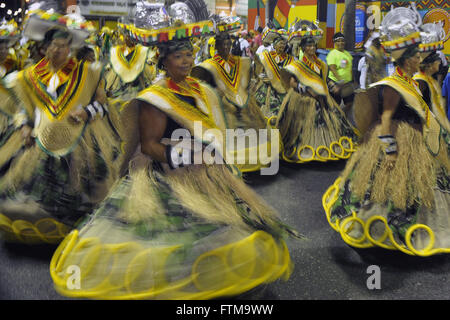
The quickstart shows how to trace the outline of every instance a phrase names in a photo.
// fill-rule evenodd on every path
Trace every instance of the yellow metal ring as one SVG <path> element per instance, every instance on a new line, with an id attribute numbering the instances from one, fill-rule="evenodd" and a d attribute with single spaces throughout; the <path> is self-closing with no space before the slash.
<path id="1" fill-rule="evenodd" d="M 434 233 L 431 229 L 431 228 L 423 224 L 415 224 L 408 229 L 405 236 L 406 243 L 409 249 L 415 254 L 421 256 L 425 256 L 430 255 L 432 249 L 435 243 L 435 237 Z M 412 243 L 411 239 L 413 232 L 417 230 L 418 229 L 425 229 L 428 234 L 430 238 L 430 239 L 428 244 L 424 249 L 420 250 L 415 249 Z"/>
<path id="2" fill-rule="evenodd" d="M 346 218 L 340 223 L 340 231 L 341 235 L 345 242 L 350 243 L 357 244 L 359 245 L 366 240 L 366 234 L 365 236 L 364 232 L 360 238 L 354 238 L 348 235 L 348 231 L 349 233 L 353 227 L 352 225 L 348 228 L 345 227 L 350 223 L 354 224 L 352 223 L 356 222 L 360 224 L 363 230 L 365 225 L 363 220 L 355 216 L 351 216 Z"/>
<path id="3" fill-rule="evenodd" d="M 331 143 L 329 148 L 330 148 L 331 153 L 336 157 L 338 158 L 342 158 L 344 156 L 345 150 L 342 145 L 338 142 L 335 141 Z M 333 146 L 335 146 L 335 145 L 339 146 L 341 149 L 341 153 L 339 154 L 334 151 Z"/>
<path id="4" fill-rule="evenodd" d="M 317 160 L 322 161 L 332 160 L 331 156 L 331 152 L 329 148 L 323 145 L 317 147 L 315 154 Z M 326 157 L 321 156 L 319 152 L 321 151 L 319 150 L 326 150 L 328 152 L 328 156 Z"/>
<path id="5" fill-rule="evenodd" d="M 276 128 L 275 126 L 277 118 L 277 116 L 272 116 L 269 118 L 267 118 L 267 125 L 271 128 Z M 275 124 L 273 124 L 271 123 L 273 119 L 274 121 L 275 119 Z"/>
<path id="6" fill-rule="evenodd" d="M 354 145 L 352 139 L 346 136 L 342 136 L 339 140 L 339 143 L 345 151 L 349 152 L 353 152 L 357 150 L 354 149 Z M 344 141 L 346 141 L 349 145 L 350 147 L 348 148 L 344 147 L 343 142 Z"/>
<path id="7" fill-rule="evenodd" d="M 385 241 L 389 234 L 390 230 L 387 224 L 387 222 L 383 217 L 376 215 L 368 219 L 366 222 L 365 230 L 364 231 L 368 239 L 372 242 L 380 246 L 384 246 L 383 242 Z M 370 231 L 371 225 L 377 220 L 379 220 L 383 222 L 384 228 L 384 232 L 382 236 L 378 239 L 375 239 L 371 236 Z"/>
<path id="8" fill-rule="evenodd" d="M 307 162 L 313 160 L 315 157 L 316 153 L 315 149 L 311 146 L 307 145 L 305 145 L 298 149 L 297 154 L 298 159 L 303 162 Z M 304 149 L 310 149 L 312 151 L 312 155 L 310 159 L 302 158 L 300 154 Z"/>

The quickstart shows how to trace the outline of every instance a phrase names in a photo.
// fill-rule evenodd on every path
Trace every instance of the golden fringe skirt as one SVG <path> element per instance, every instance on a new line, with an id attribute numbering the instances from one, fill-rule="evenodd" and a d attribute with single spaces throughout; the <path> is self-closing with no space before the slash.
<path id="1" fill-rule="evenodd" d="M 193 165 L 171 171 L 162 169 L 160 163 L 153 163 L 150 158 L 140 154 L 133 159 L 130 168 L 130 174 L 117 183 L 108 197 L 97 210 L 62 242 L 52 258 L 50 270 L 57 291 L 65 296 L 101 299 L 207 299 L 240 294 L 262 284 L 281 278 L 288 279 L 292 270 L 292 265 L 287 247 L 281 236 L 286 228 L 279 223 L 273 210 L 268 206 L 250 189 L 224 166 Z M 76 265 L 81 274 L 79 283 L 74 283 L 67 270 Z"/>
<path id="2" fill-rule="evenodd" d="M 229 130 L 233 129 L 235 136 L 233 141 L 227 141 L 228 151 L 233 158 L 236 166 L 241 172 L 251 172 L 259 170 L 264 167 L 268 167 L 279 155 L 282 145 L 278 134 L 274 133 L 272 126 L 267 123 L 265 118 L 254 97 L 249 95 L 247 103 L 243 106 L 238 106 L 230 101 L 223 95 L 222 100 Z M 238 130 L 241 130 L 240 134 Z"/>
<path id="3" fill-rule="evenodd" d="M 342 112 L 337 106 L 333 107 L 322 105 L 316 99 L 306 95 L 302 95 L 290 89 L 283 102 L 276 120 L 276 127 L 280 129 L 280 133 L 283 144 L 282 158 L 288 162 L 303 163 L 313 161 L 318 161 L 322 162 L 345 159 L 348 159 L 355 150 L 356 135 L 353 128 Z"/>
<path id="4" fill-rule="evenodd" d="M 374 127 L 356 153 L 352 156 L 342 174 L 323 196 L 323 204 L 328 221 L 334 230 L 340 233 L 344 241 L 354 247 L 365 248 L 378 246 L 387 249 L 398 250 L 410 255 L 428 256 L 440 253 L 450 253 L 450 134 L 442 129 L 440 139 L 440 152 L 434 156 L 426 146 L 421 131 L 404 122 L 394 122 L 398 151 L 395 163 L 388 159 L 378 138 L 380 126 Z"/>
<path id="5" fill-rule="evenodd" d="M 49 153 L 37 142 L 28 148 L 24 148 L 20 130 L 15 131 L 4 145 L 0 148 L 0 166 L 5 166 L 9 163 L 8 169 L 0 179 L 0 235 L 7 241 L 31 244 L 42 243 L 59 243 L 74 226 L 79 219 L 92 210 L 93 206 L 104 198 L 112 185 L 118 177 L 118 168 L 116 163 L 119 153 L 119 143 L 112 135 L 109 125 L 105 121 L 97 120 L 92 124 L 88 124 L 83 134 L 73 147 L 72 151 L 64 156 L 54 156 Z"/>

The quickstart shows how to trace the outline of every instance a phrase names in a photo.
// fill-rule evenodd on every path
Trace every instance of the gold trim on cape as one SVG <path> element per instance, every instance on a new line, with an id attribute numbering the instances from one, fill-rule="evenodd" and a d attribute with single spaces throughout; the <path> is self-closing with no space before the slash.
<path id="1" fill-rule="evenodd" d="M 281 82 L 280 69 L 273 56 L 277 54 L 273 51 L 269 52 L 270 51 L 264 51 L 258 55 L 260 61 L 264 68 L 267 76 L 273 88 L 276 88 L 277 92 L 283 94 L 287 92 L 283 86 Z M 294 60 L 291 55 L 287 55 L 283 63 L 283 67 L 284 67 L 291 63 Z"/>
<path id="2" fill-rule="evenodd" d="M 411 107 L 422 120 L 424 139 L 427 146 L 432 154 L 436 156 L 439 152 L 440 146 L 440 133 L 441 127 L 423 99 L 419 88 L 414 85 L 414 82 L 411 83 L 405 79 L 396 71 L 394 74 L 380 81 L 370 85 L 370 87 L 374 87 L 382 85 L 386 85 L 397 91 L 405 101 L 407 106 Z M 414 81 L 416 80 L 410 79 L 408 79 Z"/>
<path id="3" fill-rule="evenodd" d="M 143 71 L 147 62 L 147 57 L 149 52 L 149 48 L 140 45 L 136 45 L 132 53 L 133 55 L 129 62 L 123 55 L 124 46 L 118 46 L 111 48 L 110 58 L 110 62 L 111 66 L 114 71 L 121 79 L 124 83 L 128 83 L 134 81 Z"/>
<path id="4" fill-rule="evenodd" d="M 244 57 L 232 56 L 234 65 L 228 72 L 223 65 L 225 60 L 219 56 L 215 56 L 215 57 L 204 61 L 196 67 L 202 67 L 211 73 L 219 90 L 224 94 L 229 101 L 240 107 L 245 106 L 248 98 L 248 90 L 251 65 L 251 59 Z"/>

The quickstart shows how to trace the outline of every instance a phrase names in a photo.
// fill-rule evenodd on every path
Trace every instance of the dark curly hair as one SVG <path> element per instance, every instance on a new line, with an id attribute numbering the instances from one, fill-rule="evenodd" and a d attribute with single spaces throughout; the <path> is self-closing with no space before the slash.
<path id="1" fill-rule="evenodd" d="M 317 42 L 315 40 L 312 36 L 306 36 L 302 38 L 300 43 L 300 47 L 301 47 L 303 51 L 307 45 L 313 44 L 317 46 Z"/>
<path id="2" fill-rule="evenodd" d="M 220 46 L 223 42 L 227 40 L 231 40 L 231 35 L 225 32 L 221 32 L 221 33 L 216 34 L 215 39 L 215 44 L 216 46 Z"/>
<path id="3" fill-rule="evenodd" d="M 419 53 L 419 48 L 418 44 L 414 45 L 413 45 L 407 48 L 403 54 L 402 53 L 401 57 L 396 60 L 395 63 L 396 66 L 403 66 L 406 60 L 412 57 L 417 54 L 418 51 Z"/>
<path id="4" fill-rule="evenodd" d="M 180 40 L 174 40 L 162 43 L 157 45 L 159 52 L 159 56 L 157 66 L 159 69 L 163 69 L 164 63 L 168 55 L 177 51 L 184 50 L 184 49 L 193 50 L 193 47 L 190 41 L 190 39 L 184 39 Z"/>

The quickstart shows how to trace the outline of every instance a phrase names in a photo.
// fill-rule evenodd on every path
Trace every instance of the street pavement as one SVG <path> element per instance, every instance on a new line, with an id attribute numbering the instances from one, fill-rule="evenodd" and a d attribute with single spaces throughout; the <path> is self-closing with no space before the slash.
<path id="1" fill-rule="evenodd" d="M 380 249 L 372 249 L 356 250 L 346 244 L 327 222 L 322 205 L 322 195 L 338 176 L 345 165 L 344 161 L 328 163 L 313 163 L 300 165 L 281 163 L 279 173 L 274 176 L 262 176 L 256 173 L 245 176 L 246 182 L 279 211 L 282 221 L 295 228 L 308 239 L 302 240 L 289 240 L 288 245 L 294 267 L 292 274 L 287 283 L 282 280 L 257 288 L 233 299 L 240 300 L 401 300 L 407 299 L 432 300 L 450 299 L 450 255 L 441 255 L 424 258 L 410 256 L 397 252 Z M 61 296 L 54 290 L 49 271 L 49 263 L 56 246 L 30 246 L 0 243 L 0 299 L 31 300 L 53 300 L 68 299 Z M 380 269 L 379 288 L 368 289 L 367 283 L 374 283 L 370 278 L 373 274 L 369 267 L 375 265 Z"/>

